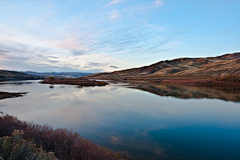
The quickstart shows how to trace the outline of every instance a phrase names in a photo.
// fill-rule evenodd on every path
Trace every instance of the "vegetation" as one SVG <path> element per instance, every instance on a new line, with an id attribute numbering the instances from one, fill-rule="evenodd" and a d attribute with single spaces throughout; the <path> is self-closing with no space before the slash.
<path id="1" fill-rule="evenodd" d="M 6 136 L 10 136 L 15 130 L 22 130 L 25 134 L 21 136 L 25 139 L 31 139 L 31 142 L 24 140 L 24 145 L 26 142 L 25 148 L 31 146 L 32 150 L 28 155 L 36 154 L 40 154 L 34 151 L 35 148 L 30 144 L 33 142 L 36 144 L 36 149 L 41 148 L 40 153 L 45 155 L 51 156 L 52 154 L 46 152 L 54 152 L 56 157 L 61 160 L 77 160 L 75 159 L 82 160 L 126 160 L 131 158 L 127 152 L 115 152 L 108 149 L 100 146 L 92 141 L 84 139 L 84 138 L 79 136 L 79 134 L 75 133 L 71 130 L 63 129 L 62 128 L 54 129 L 48 125 L 38 125 L 31 122 L 27 122 L 21 121 L 14 116 L 6 115 L 2 115 L 0 118 L 0 137 Z M 8 151 L 8 155 L 10 154 Z"/>
<path id="2" fill-rule="evenodd" d="M 160 83 L 175 84 L 192 85 L 207 86 L 222 86 L 235 87 L 240 88 L 240 84 L 237 79 L 231 78 L 233 76 L 226 76 L 225 78 L 221 78 L 220 76 L 220 78 L 208 79 L 177 79 L 166 80 L 162 80 L 162 82 Z"/>
<path id="3" fill-rule="evenodd" d="M 183 77 L 189 78 L 194 77 L 200 77 L 196 79 L 203 79 L 202 76 L 210 78 L 212 74 L 220 74 L 224 73 L 235 74 L 240 74 L 240 52 L 231 54 L 227 54 L 220 56 L 215 57 L 197 58 L 180 58 L 171 60 L 161 61 L 157 62 L 157 63 L 142 67 L 116 71 L 108 73 L 100 73 L 89 75 L 86 77 L 97 79 L 123 79 L 127 78 L 142 79 L 159 79 L 157 78 L 163 79 L 167 78 L 176 79 L 173 77 L 184 79 Z"/>
<path id="4" fill-rule="evenodd" d="M 67 84 L 71 85 L 88 86 L 104 86 L 108 84 L 108 83 L 102 81 L 90 80 L 89 79 L 85 77 L 73 78 L 60 78 L 52 77 L 52 76 L 47 79 L 45 79 L 42 81 L 38 83 L 49 84 Z"/>
<path id="5" fill-rule="evenodd" d="M 11 160 L 19 160 L 23 159 L 30 160 L 57 160 L 57 158 L 55 157 L 53 152 L 46 152 L 41 149 L 42 148 L 37 148 L 36 145 L 32 141 L 23 139 L 24 131 L 14 130 L 13 134 L 12 132 L 12 137 L 5 136 L 5 137 L 0 138 L 0 159 Z"/>
<path id="6" fill-rule="evenodd" d="M 226 101 L 240 102 L 240 87 L 236 87 L 222 86 L 210 86 L 186 85 L 181 85 L 173 83 L 167 84 L 157 83 L 153 82 L 155 83 L 136 83 L 133 85 L 129 85 L 129 88 L 132 88 L 140 90 L 145 91 L 161 96 L 171 97 L 183 99 L 188 99 L 192 98 L 196 99 L 200 99 L 204 98 L 209 99 L 220 99 Z"/>
<path id="7" fill-rule="evenodd" d="M 0 81 L 13 80 L 28 80 L 41 79 L 41 77 L 37 76 L 29 75 L 24 73 L 13 71 L 4 70 L 0 70 Z"/>
<path id="8" fill-rule="evenodd" d="M 220 82 L 229 82 L 240 83 L 240 75 L 239 75 L 233 74 L 235 75 L 229 75 L 216 77 L 215 80 L 219 81 Z"/>
<path id="9" fill-rule="evenodd" d="M 51 81 L 55 81 L 55 78 L 52 76 L 50 76 L 48 80 Z"/>

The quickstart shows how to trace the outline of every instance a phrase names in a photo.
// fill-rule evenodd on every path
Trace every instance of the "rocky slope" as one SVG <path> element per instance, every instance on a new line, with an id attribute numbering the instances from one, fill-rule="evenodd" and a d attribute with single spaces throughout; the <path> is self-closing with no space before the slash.
<path id="1" fill-rule="evenodd" d="M 105 73 L 93 74 L 88 76 L 89 78 L 112 79 L 120 78 L 139 77 L 143 78 L 146 77 L 151 78 L 155 77 L 168 76 L 173 77 L 188 76 L 209 75 L 226 73 L 233 74 L 240 74 L 240 52 L 236 52 L 238 53 L 227 54 L 215 57 L 199 58 L 180 58 L 171 60 L 161 61 L 151 65 L 138 68 L 134 68 L 125 70 L 117 71 L 109 73 Z"/>

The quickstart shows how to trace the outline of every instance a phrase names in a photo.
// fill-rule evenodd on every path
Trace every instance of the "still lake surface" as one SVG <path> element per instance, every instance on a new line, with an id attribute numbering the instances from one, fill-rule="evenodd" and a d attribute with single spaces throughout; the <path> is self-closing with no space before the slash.
<path id="1" fill-rule="evenodd" d="M 22 97 L 5 99 L 0 101 L 0 111 L 15 116 L 24 121 L 32 121 L 39 124 L 48 124 L 56 128 L 60 127 L 71 129 L 88 139 L 90 139 L 101 145 L 117 151 L 128 151 L 131 155 L 137 159 L 240 159 L 240 92 L 237 90 L 215 89 L 179 86 L 153 85 L 139 85 L 119 83 L 115 83 L 102 87 L 87 87 L 79 88 L 69 85 L 56 85 L 52 88 L 47 84 L 40 84 L 36 81 L 20 81 L 20 85 L 15 82 L 5 82 L 0 85 L 0 90 L 8 92 L 30 92 Z"/>

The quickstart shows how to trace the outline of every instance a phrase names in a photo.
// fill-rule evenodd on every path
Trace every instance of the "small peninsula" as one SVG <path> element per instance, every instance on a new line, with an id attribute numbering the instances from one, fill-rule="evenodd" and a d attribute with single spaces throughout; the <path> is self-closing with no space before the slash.
<path id="1" fill-rule="evenodd" d="M 4 92 L 0 91 L 0 100 L 10 98 L 21 97 L 25 94 L 28 92 L 18 92 L 18 93 Z"/>
<path id="2" fill-rule="evenodd" d="M 39 83 L 46 84 L 66 84 L 70 85 L 87 86 L 104 86 L 108 84 L 107 82 L 101 81 L 91 80 L 85 77 L 73 78 L 63 78 L 49 77 L 48 79 L 44 79 L 44 80 L 39 82 Z"/>

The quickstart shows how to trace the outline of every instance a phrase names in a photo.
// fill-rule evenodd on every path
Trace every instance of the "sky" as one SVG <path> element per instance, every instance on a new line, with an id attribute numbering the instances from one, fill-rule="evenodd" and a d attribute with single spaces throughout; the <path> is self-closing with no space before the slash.
<path id="1" fill-rule="evenodd" d="M 50 72 L 89 72 L 93 73 L 102 72 L 108 72 L 153 64 L 162 60 L 168 60 L 183 57 L 208 57 L 217 56 L 228 53 L 240 52 L 240 0 L 0 0 L 0 69 L 23 71 Z"/>

